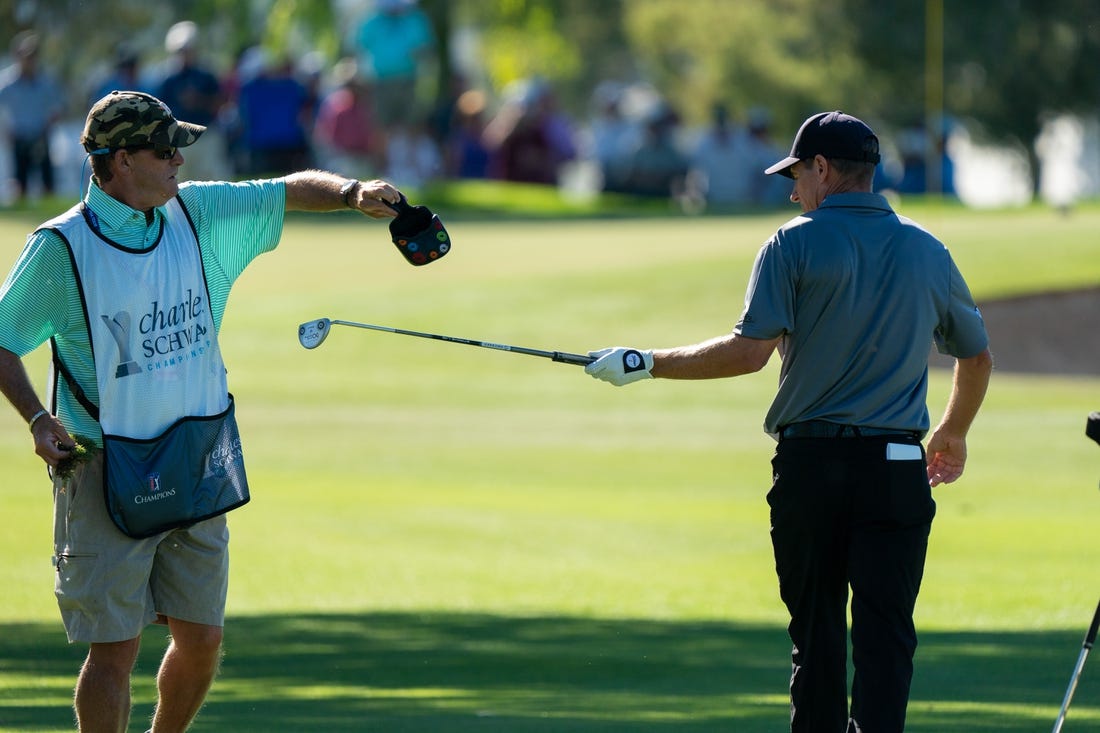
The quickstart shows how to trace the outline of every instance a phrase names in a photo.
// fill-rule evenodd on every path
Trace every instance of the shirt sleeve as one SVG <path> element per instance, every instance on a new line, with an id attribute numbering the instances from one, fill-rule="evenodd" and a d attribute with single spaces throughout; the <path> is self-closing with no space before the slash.
<path id="1" fill-rule="evenodd" d="M 789 266 L 785 259 L 777 238 L 773 238 L 758 251 L 746 290 L 744 310 L 733 330 L 738 334 L 749 338 L 764 339 L 775 338 L 793 330 L 794 314 L 794 285 Z"/>
<path id="2" fill-rule="evenodd" d="M 285 184 L 280 178 L 269 180 L 234 182 L 196 182 L 181 189 L 180 195 L 192 216 L 198 233 L 200 245 L 214 257 L 227 284 L 232 284 L 255 257 L 275 249 L 280 239 L 284 223 L 286 207 Z"/>
<path id="3" fill-rule="evenodd" d="M 51 230 L 40 230 L 29 235 L 24 248 L 0 289 L 0 346 L 22 358 L 54 336 L 67 330 L 71 324 L 71 296 L 76 290 L 71 261 L 65 244 L 61 237 Z"/>
<path id="4" fill-rule="evenodd" d="M 941 323 L 934 333 L 935 344 L 938 352 L 958 358 L 968 358 L 976 355 L 988 347 L 988 335 L 980 312 L 963 277 L 952 259 L 950 263 L 950 289 L 948 309 Z"/>

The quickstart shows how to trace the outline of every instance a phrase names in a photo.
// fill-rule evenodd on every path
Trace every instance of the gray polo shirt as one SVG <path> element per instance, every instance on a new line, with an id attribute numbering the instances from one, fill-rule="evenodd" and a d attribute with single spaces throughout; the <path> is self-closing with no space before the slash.
<path id="1" fill-rule="evenodd" d="M 816 210 L 788 221 L 765 243 L 757 255 L 748 286 L 744 311 L 733 331 L 749 338 L 770 339 L 783 336 L 779 349 L 783 359 L 778 391 L 765 420 L 765 431 L 775 436 L 781 426 L 810 419 L 871 427 L 927 431 L 930 422 L 926 405 L 928 357 L 933 342 L 940 352 L 962 359 L 979 354 L 989 344 L 985 328 L 968 288 L 945 246 L 916 223 L 894 213 L 883 196 L 871 193 L 846 193 L 829 195 Z"/>

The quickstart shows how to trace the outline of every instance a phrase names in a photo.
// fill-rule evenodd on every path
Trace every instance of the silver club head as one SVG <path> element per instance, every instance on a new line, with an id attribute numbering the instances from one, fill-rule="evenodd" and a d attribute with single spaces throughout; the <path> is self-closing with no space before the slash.
<path id="1" fill-rule="evenodd" d="M 327 318 L 321 318 L 304 323 L 299 326 L 299 340 L 302 346 L 308 349 L 313 349 L 319 346 L 326 338 L 331 328 L 331 321 Z"/>

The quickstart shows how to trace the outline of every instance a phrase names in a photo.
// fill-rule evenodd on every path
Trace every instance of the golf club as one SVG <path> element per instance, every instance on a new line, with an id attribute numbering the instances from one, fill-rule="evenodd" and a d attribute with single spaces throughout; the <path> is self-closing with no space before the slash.
<path id="1" fill-rule="evenodd" d="M 1084 639 L 1080 653 L 1064 697 L 1059 714 L 1052 729 L 1052 733 L 1060 733 L 1066 718 L 1067 712 L 1088 655 L 1094 644 L 1100 627 L 1100 604 L 1098 604 L 1096 611 Z M 1086 436 L 1100 444 L 1100 412 L 1093 412 L 1088 415 L 1086 426 Z"/>
<path id="2" fill-rule="evenodd" d="M 402 329 L 378 325 L 325 318 L 319 318 L 304 323 L 299 326 L 298 334 L 301 345 L 308 349 L 317 348 L 327 337 L 332 325 L 340 325 L 449 342 L 546 358 L 557 362 L 584 366 L 596 360 L 591 356 L 563 352 L 539 350 L 516 346 Z"/>
<path id="3" fill-rule="evenodd" d="M 1067 712 L 1080 677 L 1087 657 L 1095 642 L 1100 624 L 1100 605 L 1098 605 L 1091 624 L 1087 632 L 1058 716 L 1051 733 L 1060 733 L 1066 718 Z"/>

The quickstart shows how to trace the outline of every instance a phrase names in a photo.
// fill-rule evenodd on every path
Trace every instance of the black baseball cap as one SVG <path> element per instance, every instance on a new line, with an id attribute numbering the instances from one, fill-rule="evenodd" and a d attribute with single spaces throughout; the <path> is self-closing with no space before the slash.
<path id="1" fill-rule="evenodd" d="M 795 137 L 789 156 L 769 167 L 764 172 L 769 175 L 778 173 L 792 179 L 789 168 L 799 161 L 812 158 L 819 154 L 828 159 L 844 159 L 877 164 L 880 160 L 878 139 L 870 127 L 857 118 L 839 111 L 817 113 L 804 122 Z"/>

